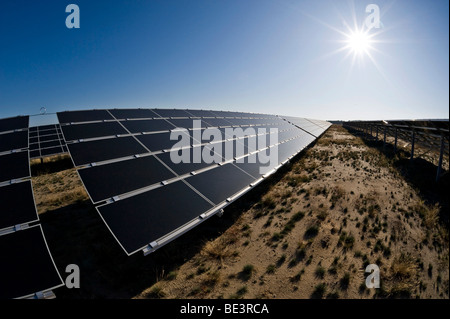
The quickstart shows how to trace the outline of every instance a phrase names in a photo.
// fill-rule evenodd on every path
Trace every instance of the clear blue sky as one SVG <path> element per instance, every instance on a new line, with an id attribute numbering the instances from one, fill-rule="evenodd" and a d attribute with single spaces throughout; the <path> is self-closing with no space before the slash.
<path id="1" fill-rule="evenodd" d="M 0 118 L 24 114 L 37 114 L 42 106 L 49 112 L 78 109 L 140 107 L 216 109 L 271 113 L 322 119 L 386 119 L 449 118 L 449 0 L 420 1 L 404 0 L 391 1 L 377 0 L 360 1 L 334 0 L 192 0 L 98 1 L 79 0 L 39 1 L 3 0 L 0 5 Z M 355 63 L 349 49 L 339 50 L 345 37 L 339 31 L 349 33 L 345 21 L 352 27 L 354 19 L 360 27 L 366 18 L 365 7 L 371 3 L 377 4 L 381 11 L 382 29 L 372 29 L 371 59 L 365 54 L 357 55 Z M 76 3 L 80 9 L 80 29 L 66 29 L 66 5 Z"/>

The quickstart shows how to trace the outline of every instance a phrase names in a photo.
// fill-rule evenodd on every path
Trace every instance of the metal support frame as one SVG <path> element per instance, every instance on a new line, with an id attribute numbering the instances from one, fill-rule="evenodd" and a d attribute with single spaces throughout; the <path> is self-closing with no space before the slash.
<path id="1" fill-rule="evenodd" d="M 412 134 L 411 149 L 410 161 L 412 161 L 414 156 L 414 152 L 415 140 L 415 130 L 412 130 Z"/>
<path id="2" fill-rule="evenodd" d="M 443 155 L 444 151 L 445 143 L 444 135 L 441 135 L 441 143 L 439 159 L 437 170 L 436 178 L 435 180 L 436 182 L 439 180 L 441 173 L 442 167 Z"/>
<path id="3" fill-rule="evenodd" d="M 399 129 L 395 128 L 395 135 L 394 150 L 395 154 L 397 151 L 397 146 L 398 134 L 398 130 Z"/>

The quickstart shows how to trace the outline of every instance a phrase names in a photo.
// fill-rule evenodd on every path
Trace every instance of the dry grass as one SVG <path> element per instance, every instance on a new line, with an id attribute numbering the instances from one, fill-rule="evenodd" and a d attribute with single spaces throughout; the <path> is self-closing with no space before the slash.
<path id="1" fill-rule="evenodd" d="M 40 214 L 73 204 L 88 200 L 90 200 L 81 182 L 75 168 L 67 170 L 43 175 L 33 176 L 32 180 L 38 213 Z"/>

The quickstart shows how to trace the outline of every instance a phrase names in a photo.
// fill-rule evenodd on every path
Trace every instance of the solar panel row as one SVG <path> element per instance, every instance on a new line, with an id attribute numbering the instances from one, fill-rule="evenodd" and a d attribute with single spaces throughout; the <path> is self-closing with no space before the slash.
<path id="1" fill-rule="evenodd" d="M 317 122 L 301 119 L 296 124 L 275 115 L 231 112 L 195 110 L 123 109 L 119 110 L 101 110 L 66 112 L 58 113 L 64 137 L 75 165 L 79 167 L 79 174 L 100 215 L 126 253 L 131 254 L 147 247 L 152 250 L 179 235 L 215 213 L 256 184 L 268 173 L 273 171 L 308 145 L 327 129 L 327 122 Z M 305 129 L 299 129 L 299 124 L 307 124 Z M 174 145 L 180 146 L 176 151 Z M 183 140 L 189 141 L 180 145 Z M 269 155 L 276 155 L 274 159 Z"/>
<path id="2" fill-rule="evenodd" d="M 2 254 L 0 265 L 0 299 L 7 298 L 20 298 L 33 297 L 40 292 L 45 293 L 52 289 L 62 285 L 62 280 L 56 268 L 48 248 L 40 225 L 29 226 L 31 224 L 39 221 L 30 179 L 29 152 L 29 134 L 28 130 L 29 116 L 6 119 L 0 119 L 0 250 Z"/>
<path id="3" fill-rule="evenodd" d="M 192 110 L 168 109 L 113 109 L 109 110 L 87 110 L 73 111 L 59 112 L 58 117 L 60 124 L 75 123 L 80 123 L 98 121 L 120 120 L 129 119 L 142 119 L 171 118 L 188 118 L 192 117 L 211 118 L 263 118 L 267 119 L 276 117 L 275 115 L 271 115 L 255 113 L 234 112 L 224 111 Z"/>

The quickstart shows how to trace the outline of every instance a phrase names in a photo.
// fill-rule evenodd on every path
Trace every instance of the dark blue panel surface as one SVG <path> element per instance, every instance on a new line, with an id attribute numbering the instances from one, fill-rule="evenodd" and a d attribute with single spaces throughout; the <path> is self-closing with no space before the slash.
<path id="1" fill-rule="evenodd" d="M 113 163 L 79 170 L 80 176 L 93 202 L 97 202 L 154 184 L 175 177 L 175 175 L 171 172 L 153 156 L 146 156 L 138 158 Z"/>
<path id="2" fill-rule="evenodd" d="M 231 164 L 227 164 L 201 173 L 191 177 L 186 178 L 186 181 L 215 204 L 218 204 L 245 188 L 256 179 L 250 176 Z"/>
<path id="3" fill-rule="evenodd" d="M 0 132 L 16 130 L 17 129 L 21 129 L 28 128 L 29 124 L 29 117 L 27 116 L 20 116 L 18 117 L 10 118 L 0 119 Z"/>
<path id="4" fill-rule="evenodd" d="M 0 236 L 0 249 L 2 256 L 2 262 L 0 262 L 0 281 L 1 285 L 0 294 L 0 299 L 7 299 L 31 296 L 37 292 L 44 291 L 61 286 L 63 283 L 53 262 L 49 251 L 46 245 L 44 237 L 40 226 L 35 226 L 27 229 L 18 231 L 7 235 Z"/>
<path id="5" fill-rule="evenodd" d="M 124 137 L 114 138 L 102 140 L 98 140 L 76 143 L 72 144 L 68 144 L 69 151 L 76 166 L 78 166 L 96 162 L 104 161 L 132 155 L 145 153 L 148 151 L 131 136 Z"/>
<path id="6" fill-rule="evenodd" d="M 213 207 L 185 184 L 181 181 L 179 181 L 141 194 L 136 196 L 121 200 L 112 204 L 98 207 L 98 211 L 109 228 L 127 253 L 130 254 L 138 250 L 143 248 L 148 244 L 173 231 Z"/>
<path id="7" fill-rule="evenodd" d="M 30 181 L 23 182 L 0 187 L 0 201 L 1 205 L 0 216 L 0 229 L 11 227 L 20 224 L 27 223 L 38 220 L 37 214 L 35 206 L 31 183 Z"/>
<path id="8" fill-rule="evenodd" d="M 29 158 L 28 151 L 24 151 L 20 152 L 5 155 L 0 156 L 0 182 L 8 181 L 14 179 L 24 178 L 30 176 L 29 162 Z"/>
<path id="9" fill-rule="evenodd" d="M 84 110 L 80 111 L 71 111 L 61 112 L 57 113 L 59 123 L 70 123 L 96 121 L 110 120 L 114 118 L 105 110 Z"/>

